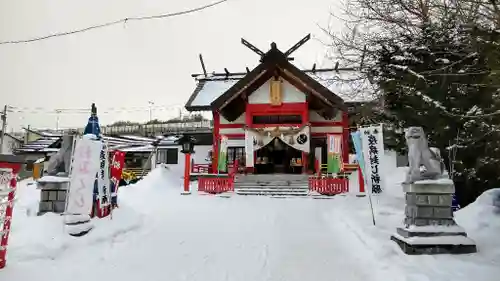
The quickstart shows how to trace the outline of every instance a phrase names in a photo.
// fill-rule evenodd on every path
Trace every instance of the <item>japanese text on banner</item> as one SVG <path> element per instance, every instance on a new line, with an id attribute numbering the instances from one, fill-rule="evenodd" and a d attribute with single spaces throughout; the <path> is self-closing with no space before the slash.
<path id="1" fill-rule="evenodd" d="M 88 214 L 92 208 L 93 202 L 93 193 L 96 176 L 99 170 L 99 155 L 102 144 L 99 142 L 85 138 L 78 141 L 75 148 L 72 164 L 66 211 L 73 214 Z"/>
<path id="2" fill-rule="evenodd" d="M 382 128 L 381 124 L 377 126 L 372 126 L 360 129 L 361 133 L 362 141 L 363 156 L 364 160 L 366 175 L 366 181 L 371 188 L 372 193 L 378 193 L 382 192 L 383 181 L 382 170 L 382 158 L 384 154 L 383 141 Z"/>

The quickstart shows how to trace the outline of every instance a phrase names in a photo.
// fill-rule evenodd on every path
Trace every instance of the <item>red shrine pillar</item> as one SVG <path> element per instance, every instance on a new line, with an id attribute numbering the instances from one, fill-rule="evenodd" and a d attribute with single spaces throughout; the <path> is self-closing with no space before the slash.
<path id="1" fill-rule="evenodd" d="M 0 270 L 6 266 L 6 258 L 8 241 L 13 214 L 13 204 L 17 183 L 17 176 L 21 168 L 21 166 L 24 162 L 21 157 L 12 155 L 0 155 L 0 191 L 9 191 L 6 195 L 8 203 L 3 206 L 0 206 L 0 208 L 5 208 L 3 215 L 0 219 L 0 226 L 3 220 L 2 232 L 0 243 Z"/>
<path id="2" fill-rule="evenodd" d="M 185 153 L 185 162 L 184 181 L 184 193 L 186 193 L 186 194 L 190 192 L 190 179 L 191 161 L 191 154 L 189 153 Z"/>

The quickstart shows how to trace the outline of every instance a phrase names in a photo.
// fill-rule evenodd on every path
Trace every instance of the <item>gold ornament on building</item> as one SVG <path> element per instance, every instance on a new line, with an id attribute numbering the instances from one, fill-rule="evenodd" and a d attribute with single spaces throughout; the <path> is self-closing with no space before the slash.
<path id="1" fill-rule="evenodd" d="M 273 78 L 270 82 L 270 104 L 273 106 L 280 106 L 282 103 L 282 82 L 279 78 L 275 80 Z"/>

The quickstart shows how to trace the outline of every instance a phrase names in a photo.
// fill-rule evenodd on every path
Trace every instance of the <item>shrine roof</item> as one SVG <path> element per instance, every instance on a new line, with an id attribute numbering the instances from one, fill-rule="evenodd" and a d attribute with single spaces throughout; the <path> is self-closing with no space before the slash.
<path id="1" fill-rule="evenodd" d="M 360 102 L 368 102 L 374 100 L 374 96 L 369 83 L 360 77 L 360 73 L 356 71 L 347 71 L 337 72 L 334 68 L 329 69 L 307 70 L 300 70 L 327 89 L 342 99 L 345 103 Z M 186 109 L 190 111 L 198 111 L 211 110 L 211 104 L 236 84 L 240 80 L 245 77 L 246 73 L 238 72 L 240 73 L 231 73 L 227 75 L 223 73 L 213 73 L 206 76 L 202 74 L 193 75 L 197 83 L 196 87 L 186 105 Z"/>

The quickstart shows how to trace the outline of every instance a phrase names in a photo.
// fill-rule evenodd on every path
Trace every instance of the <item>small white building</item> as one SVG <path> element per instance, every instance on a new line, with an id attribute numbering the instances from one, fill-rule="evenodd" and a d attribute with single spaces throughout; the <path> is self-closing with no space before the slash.
<path id="1" fill-rule="evenodd" d="M 20 147 L 23 143 L 23 140 L 16 137 L 10 134 L 6 133 L 4 135 L 4 139 L 2 147 L 2 153 L 5 154 L 13 154 L 16 149 Z"/>

